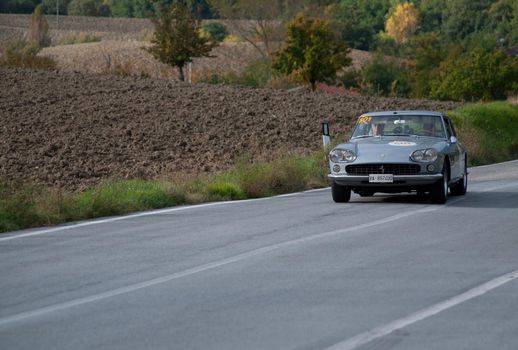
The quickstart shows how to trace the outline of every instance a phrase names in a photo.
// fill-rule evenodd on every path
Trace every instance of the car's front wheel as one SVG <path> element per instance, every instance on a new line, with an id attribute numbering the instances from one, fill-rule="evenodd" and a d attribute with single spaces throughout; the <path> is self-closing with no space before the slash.
<path id="1" fill-rule="evenodd" d="M 447 167 L 445 165 L 442 172 L 443 178 L 435 183 L 432 187 L 430 192 L 432 203 L 439 204 L 443 204 L 447 201 L 448 189 L 448 180 L 449 176 Z"/>
<path id="2" fill-rule="evenodd" d="M 332 190 L 332 197 L 335 203 L 342 203 L 349 202 L 351 195 L 351 190 L 350 188 L 346 186 L 340 185 L 333 181 L 331 188 Z"/>

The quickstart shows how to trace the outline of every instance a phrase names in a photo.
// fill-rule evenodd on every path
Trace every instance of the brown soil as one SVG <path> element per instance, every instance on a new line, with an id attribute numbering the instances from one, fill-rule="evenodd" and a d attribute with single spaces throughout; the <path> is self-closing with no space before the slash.
<path id="1" fill-rule="evenodd" d="M 153 178 L 183 174 L 213 173 L 229 168 L 238 156 L 247 153 L 254 159 L 266 160 L 284 152 L 306 154 L 321 147 L 320 121 L 328 119 L 335 134 L 349 131 L 356 116 L 367 111 L 394 109 L 415 109 L 450 110 L 457 104 L 430 101 L 331 95 L 323 93 L 295 92 L 207 85 L 192 85 L 149 79 L 121 78 L 109 75 L 90 75 L 81 73 L 37 71 L 0 67 L 0 181 L 27 180 L 77 191 L 108 178 Z"/>

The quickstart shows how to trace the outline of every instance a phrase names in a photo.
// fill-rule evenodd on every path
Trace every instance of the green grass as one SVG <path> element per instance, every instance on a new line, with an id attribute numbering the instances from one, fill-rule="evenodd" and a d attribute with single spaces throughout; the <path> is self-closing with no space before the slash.
<path id="1" fill-rule="evenodd" d="M 286 156 L 268 163 L 254 163 L 243 157 L 232 169 L 220 175 L 200 177 L 184 181 L 114 180 L 106 182 L 79 193 L 64 192 L 63 190 L 28 184 L 0 185 L 0 232 L 5 232 L 32 227 L 49 225 L 92 218 L 126 214 L 132 212 L 169 207 L 177 205 L 216 201 L 255 198 L 292 192 L 326 185 L 325 157 L 321 152 L 308 157 Z"/>
<path id="2" fill-rule="evenodd" d="M 461 141 L 468 149 L 468 154 L 471 165 L 481 165 L 504 161 L 518 158 L 518 107 L 508 102 L 499 101 L 501 102 L 469 104 L 447 113 L 452 119 L 458 131 L 459 137 Z"/>

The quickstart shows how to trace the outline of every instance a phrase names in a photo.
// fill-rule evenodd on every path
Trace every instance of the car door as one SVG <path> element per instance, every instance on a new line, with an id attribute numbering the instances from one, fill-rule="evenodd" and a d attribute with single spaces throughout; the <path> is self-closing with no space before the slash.
<path id="1" fill-rule="evenodd" d="M 445 123 L 448 140 L 448 153 L 450 160 L 450 172 L 450 179 L 453 180 L 459 179 L 463 173 L 463 162 L 464 164 L 462 148 L 457 139 L 457 137 L 451 121 L 448 117 L 444 117 L 444 121 Z M 454 139 L 451 139 L 453 135 Z"/>

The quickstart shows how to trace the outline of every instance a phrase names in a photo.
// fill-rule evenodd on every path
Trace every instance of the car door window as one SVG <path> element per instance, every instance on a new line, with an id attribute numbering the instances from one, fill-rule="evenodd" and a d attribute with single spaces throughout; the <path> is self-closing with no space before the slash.
<path id="1" fill-rule="evenodd" d="M 451 128 L 450 122 L 449 119 L 445 118 L 444 117 L 444 121 L 446 126 L 446 130 L 447 138 L 450 139 L 453 134 Z"/>

